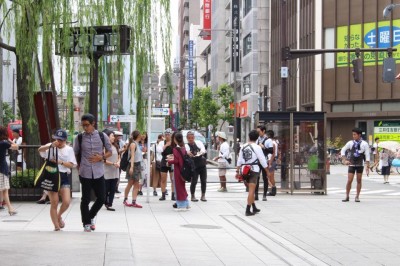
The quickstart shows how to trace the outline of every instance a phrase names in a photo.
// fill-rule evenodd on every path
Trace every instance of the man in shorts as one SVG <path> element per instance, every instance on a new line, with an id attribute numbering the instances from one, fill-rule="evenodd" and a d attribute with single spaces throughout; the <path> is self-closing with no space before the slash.
<path id="1" fill-rule="evenodd" d="M 260 168 L 259 163 L 267 172 L 268 165 L 265 157 L 261 147 L 256 144 L 259 134 L 256 129 L 249 132 L 249 140 L 241 149 L 239 153 L 239 158 L 237 164 L 236 176 L 239 178 L 241 167 L 243 173 L 243 169 L 246 165 L 251 166 L 250 173 L 247 178 L 245 176 L 244 178 L 247 183 L 249 188 L 247 201 L 247 205 L 245 215 L 250 216 L 254 215 L 261 211 L 256 208 L 255 201 L 255 189 L 258 178 L 260 174 Z M 253 208 L 253 212 L 250 211 L 251 206 Z"/>
<path id="2" fill-rule="evenodd" d="M 357 193 L 355 198 L 355 202 L 360 202 L 359 197 L 362 185 L 362 175 L 364 168 L 364 160 L 366 164 L 366 174 L 369 175 L 370 153 L 370 149 L 368 143 L 362 139 L 362 130 L 358 128 L 354 128 L 352 131 L 353 140 L 347 142 L 345 146 L 341 150 L 341 155 L 343 164 L 348 165 L 348 179 L 346 187 L 346 197 L 342 202 L 349 202 L 349 196 L 355 173 L 357 177 Z M 349 154 L 346 157 L 346 152 Z"/>

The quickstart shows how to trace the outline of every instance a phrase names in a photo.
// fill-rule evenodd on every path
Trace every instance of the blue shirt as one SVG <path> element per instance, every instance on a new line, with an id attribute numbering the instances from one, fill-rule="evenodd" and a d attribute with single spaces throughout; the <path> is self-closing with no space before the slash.
<path id="1" fill-rule="evenodd" d="M 98 131 L 96 130 L 91 133 L 82 132 L 82 141 L 81 148 L 79 144 L 78 135 L 75 139 L 74 144 L 74 153 L 77 154 L 81 153 L 81 160 L 79 170 L 79 175 L 84 178 L 95 179 L 99 178 L 104 176 L 104 164 L 103 160 L 99 162 L 91 163 L 89 161 L 89 157 L 96 154 L 100 154 L 103 156 L 104 152 L 104 148 L 108 151 L 112 152 L 111 144 L 107 135 L 101 132 L 104 136 L 104 146 Z"/>

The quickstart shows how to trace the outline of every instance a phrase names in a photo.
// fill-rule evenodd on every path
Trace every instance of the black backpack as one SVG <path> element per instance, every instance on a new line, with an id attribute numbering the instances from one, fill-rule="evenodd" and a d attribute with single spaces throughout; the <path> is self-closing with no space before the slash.
<path id="1" fill-rule="evenodd" d="M 130 148 L 129 146 L 126 151 L 123 153 L 120 163 L 120 168 L 122 171 L 126 171 L 128 166 L 130 162 L 129 150 Z M 136 144 L 135 150 L 136 152 L 137 146 Z"/>
<path id="2" fill-rule="evenodd" d="M 193 159 L 186 153 L 184 156 L 180 148 L 177 148 L 183 159 L 183 166 L 180 173 L 185 180 L 185 181 L 190 182 L 191 182 L 192 177 L 195 175 L 195 165 Z"/>

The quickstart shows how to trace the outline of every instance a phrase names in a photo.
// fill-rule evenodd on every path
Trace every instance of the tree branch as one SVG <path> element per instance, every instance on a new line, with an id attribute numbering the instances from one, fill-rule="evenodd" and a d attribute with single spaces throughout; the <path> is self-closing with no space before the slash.
<path id="1" fill-rule="evenodd" d="M 6 44 L 2 42 L 0 42 L 0 48 L 2 48 L 14 53 L 15 55 L 16 53 L 16 48 L 7 44 Z"/>

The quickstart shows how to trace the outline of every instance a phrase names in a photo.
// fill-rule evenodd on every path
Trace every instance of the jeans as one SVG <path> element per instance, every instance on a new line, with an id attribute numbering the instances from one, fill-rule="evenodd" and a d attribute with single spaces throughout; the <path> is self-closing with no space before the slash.
<path id="1" fill-rule="evenodd" d="M 268 180 L 267 175 L 265 169 L 260 166 L 261 171 L 263 179 L 264 185 L 264 190 L 263 195 L 266 195 L 268 190 Z M 257 179 L 257 182 L 255 190 L 255 195 L 258 195 L 259 184 L 260 178 L 260 174 Z"/>
<path id="2" fill-rule="evenodd" d="M 105 205 L 109 206 L 110 207 L 112 206 L 116 190 L 116 185 L 118 181 L 118 179 L 105 179 L 105 193 L 106 191 L 105 198 Z"/>
<path id="3" fill-rule="evenodd" d="M 81 216 L 83 225 L 91 224 L 91 219 L 93 219 L 101 208 L 105 201 L 105 185 L 104 176 L 97 179 L 93 179 L 86 178 L 79 176 L 82 189 L 82 195 L 80 207 L 81 211 Z M 92 188 L 97 198 L 89 211 L 89 206 L 91 199 L 91 192 Z"/>
<path id="4" fill-rule="evenodd" d="M 205 167 L 199 167 L 201 168 L 196 168 L 195 173 L 196 174 L 192 177 L 190 189 L 192 195 L 195 194 L 196 187 L 198 180 L 198 176 L 200 175 L 201 186 L 201 190 L 202 194 L 205 194 L 206 190 L 207 180 L 207 168 Z"/>

